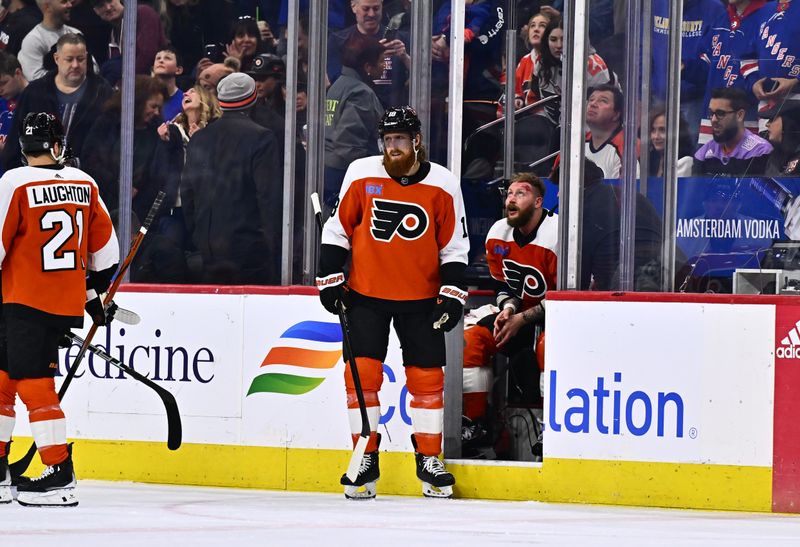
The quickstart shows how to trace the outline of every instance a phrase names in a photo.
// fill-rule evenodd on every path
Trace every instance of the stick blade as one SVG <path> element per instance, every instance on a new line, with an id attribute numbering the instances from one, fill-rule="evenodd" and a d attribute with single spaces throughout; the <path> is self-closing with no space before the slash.
<path id="1" fill-rule="evenodd" d="M 358 471 L 363 457 L 365 453 L 369 437 L 360 436 L 353 451 L 346 474 L 347 478 L 352 482 L 354 482 L 358 476 Z"/>

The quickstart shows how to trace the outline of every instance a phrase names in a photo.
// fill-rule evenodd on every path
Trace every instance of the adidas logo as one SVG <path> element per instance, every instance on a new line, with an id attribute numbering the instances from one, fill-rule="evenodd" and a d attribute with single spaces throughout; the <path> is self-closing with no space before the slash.
<path id="1" fill-rule="evenodd" d="M 800 322 L 799 320 L 789 332 L 781 341 L 781 345 L 775 350 L 776 357 L 794 359 L 800 359 L 800 333 L 798 329 L 800 329 Z"/>

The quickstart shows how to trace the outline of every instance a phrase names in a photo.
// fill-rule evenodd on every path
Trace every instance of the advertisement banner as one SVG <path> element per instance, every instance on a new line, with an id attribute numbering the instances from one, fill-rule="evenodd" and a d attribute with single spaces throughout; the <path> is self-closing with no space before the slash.
<path id="1" fill-rule="evenodd" d="M 773 340 L 774 306 L 683 303 L 554 301 L 548 304 L 545 388 L 545 462 L 548 457 L 655 462 L 770 466 L 772 462 Z"/>
<path id="2" fill-rule="evenodd" d="M 183 442 L 256 446 L 343 449 L 351 448 L 344 390 L 341 333 L 337 318 L 323 310 L 316 296 L 302 295 L 186 294 L 176 293 L 119 292 L 114 301 L 141 316 L 141 323 L 131 326 L 114 321 L 108 329 L 100 328 L 93 342 L 171 392 L 177 400 L 183 422 Z M 69 438 L 156 441 L 166 440 L 166 422 L 163 405 L 153 391 L 89 353 L 63 400 Z M 384 366 L 381 425 L 382 449 L 411 450 L 409 404 L 399 344 L 393 332 Z M 74 346 L 60 352 L 59 377 L 63 377 L 80 349 Z M 16 435 L 29 435 L 25 408 L 18 400 Z M 75 332 L 83 336 L 88 329 Z"/>

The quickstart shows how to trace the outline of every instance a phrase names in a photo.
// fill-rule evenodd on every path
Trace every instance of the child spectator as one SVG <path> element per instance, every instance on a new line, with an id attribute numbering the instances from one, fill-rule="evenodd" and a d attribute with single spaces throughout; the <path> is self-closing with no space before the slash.
<path id="1" fill-rule="evenodd" d="M 169 46 L 157 52 L 153 66 L 152 74 L 164 83 L 167 89 L 168 98 L 164 105 L 162 114 L 165 121 L 170 121 L 181 112 L 184 92 L 177 87 L 176 78 L 183 73 L 183 67 L 180 53 L 173 47 Z"/>

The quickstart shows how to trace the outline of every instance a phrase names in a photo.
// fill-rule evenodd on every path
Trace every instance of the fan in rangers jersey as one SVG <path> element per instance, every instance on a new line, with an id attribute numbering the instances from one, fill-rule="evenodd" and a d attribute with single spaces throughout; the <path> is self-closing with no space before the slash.
<path id="1" fill-rule="evenodd" d="M 96 324 L 104 325 L 110 320 L 99 295 L 107 289 L 119 261 L 119 249 L 113 226 L 106 207 L 100 198 L 97 183 L 81 170 L 63 165 L 64 153 L 63 130 L 56 116 L 46 113 L 29 113 L 21 125 L 20 143 L 27 166 L 9 170 L 0 179 L 0 263 L 2 267 L 2 313 L 0 317 L 0 502 L 12 502 L 8 457 L 10 441 L 15 421 L 14 405 L 16 394 L 27 407 L 31 430 L 45 469 L 40 478 L 22 480 L 17 486 L 17 502 L 31 506 L 74 506 L 78 504 L 71 453 L 67 447 L 65 418 L 55 388 L 54 377 L 57 370 L 59 342 L 67 329 L 82 326 L 85 307 Z"/>
<path id="2" fill-rule="evenodd" d="M 512 356 L 527 348 L 535 347 L 539 368 L 543 371 L 544 317 L 544 303 L 547 290 L 555 288 L 557 270 L 556 250 L 558 231 L 557 216 L 542 207 L 545 190 L 543 182 L 532 173 L 520 173 L 512 177 L 506 200 L 507 217 L 496 222 L 488 232 L 485 247 L 490 273 L 495 282 L 496 302 L 500 312 L 485 316 L 475 325 L 465 331 L 465 345 L 463 361 L 463 411 L 465 419 L 462 434 L 466 452 L 480 443 L 486 417 L 488 397 L 492 382 L 491 357 L 499 352 Z"/>
<path id="3" fill-rule="evenodd" d="M 428 160 L 421 142 L 420 121 L 411 106 L 389 108 L 378 125 L 385 153 L 353 161 L 347 170 L 336 207 L 323 228 L 318 284 L 322 306 L 335 315 L 339 301 L 345 304 L 354 355 L 345 355 L 355 359 L 368 414 L 371 433 L 356 481 L 341 477 L 347 498 L 375 497 L 375 482 L 379 478 L 377 429 L 380 410 L 378 394 L 383 378 L 382 363 L 386 356 L 391 321 L 402 346 L 407 388 L 413 398 L 410 407 L 414 431 L 412 442 L 416 451 L 417 475 L 427 496 L 448 497 L 455 481 L 439 459 L 442 441 L 445 348 L 444 333 L 459 324 L 467 295 L 461 281 L 466 264 L 469 241 L 459 180 L 445 168 Z M 356 442 L 360 428 L 360 414 L 350 366 L 345 368 L 345 382 L 352 437 Z M 349 254 L 353 260 L 346 280 L 344 266 Z"/>

